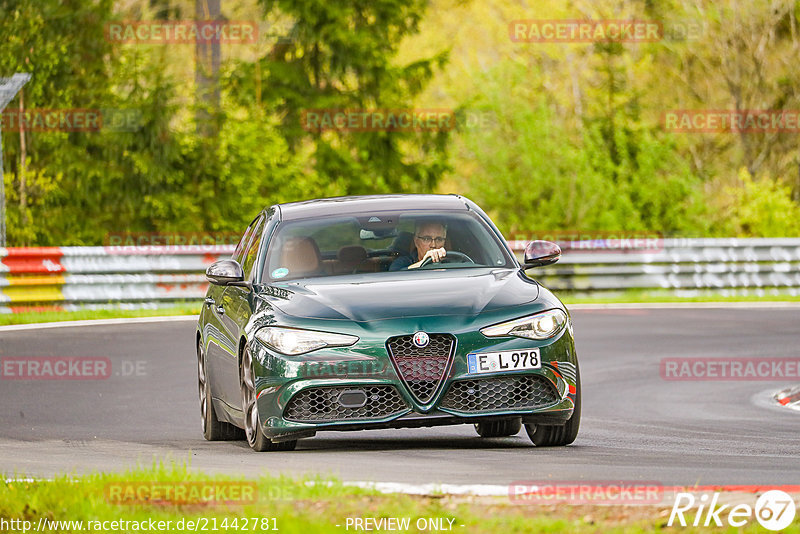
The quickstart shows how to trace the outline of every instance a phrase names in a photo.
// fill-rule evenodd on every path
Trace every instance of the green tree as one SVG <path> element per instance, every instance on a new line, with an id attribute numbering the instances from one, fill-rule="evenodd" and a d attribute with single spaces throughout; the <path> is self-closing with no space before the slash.
<path id="1" fill-rule="evenodd" d="M 670 138 L 642 125 L 633 117 L 616 112 L 610 116 L 588 121 L 580 135 L 573 135 L 554 111 L 545 91 L 530 79 L 544 79 L 524 65 L 504 63 L 486 74 L 482 84 L 484 92 L 474 105 L 497 119 L 490 128 L 461 130 L 457 136 L 455 158 L 473 163 L 467 178 L 467 193 L 487 208 L 501 227 L 510 234 L 528 234 L 537 230 L 643 230 L 668 233 L 679 233 L 693 230 L 702 223 L 698 181 L 676 153 Z"/>
<path id="2" fill-rule="evenodd" d="M 248 114 L 231 102 L 222 116 L 219 135 L 210 141 L 197 135 L 192 125 L 178 119 L 184 110 L 178 106 L 180 85 L 168 71 L 175 54 L 191 58 L 191 46 L 182 51 L 160 45 L 128 45 L 108 42 L 104 37 L 104 24 L 115 17 L 113 1 L 0 0 L 5 17 L 0 25 L 0 72 L 28 71 L 34 75 L 25 92 L 26 108 L 55 109 L 83 108 L 105 110 L 106 123 L 100 131 L 27 131 L 28 205 L 22 210 L 19 201 L 19 135 L 4 135 L 6 181 L 9 192 L 9 243 L 13 245 L 101 245 L 109 235 L 124 232 L 165 232 L 240 231 L 266 203 L 300 197 L 314 180 L 314 173 L 302 171 L 267 113 Z M 112 116 L 130 119 L 121 129 L 108 122 Z"/>
<path id="3" fill-rule="evenodd" d="M 323 109 L 400 109 L 413 107 L 414 98 L 424 87 L 436 67 L 445 64 L 446 54 L 440 53 L 430 58 L 399 66 L 393 63 L 401 38 L 416 31 L 427 2 L 421 0 L 349 0 L 345 2 L 331 2 L 324 0 L 259 0 L 267 13 L 278 11 L 293 21 L 291 32 L 256 65 L 238 64 L 231 81 L 240 102 L 278 112 L 282 118 L 279 131 L 292 152 L 309 154 L 312 168 L 322 181 L 333 183 L 338 191 L 348 194 L 430 191 L 446 169 L 445 151 L 448 134 L 447 130 L 411 132 L 389 131 L 354 132 L 331 131 L 315 132 L 304 129 L 302 119 L 304 110 Z M 264 74 L 262 94 L 256 88 L 256 69 Z"/>
<path id="4" fill-rule="evenodd" d="M 716 223 L 726 235 L 736 235 L 746 237 L 795 237 L 800 235 L 800 207 L 791 198 L 791 188 L 766 176 L 755 179 L 745 168 L 741 168 L 737 176 L 739 184 L 727 187 L 714 202 L 719 208 Z"/>

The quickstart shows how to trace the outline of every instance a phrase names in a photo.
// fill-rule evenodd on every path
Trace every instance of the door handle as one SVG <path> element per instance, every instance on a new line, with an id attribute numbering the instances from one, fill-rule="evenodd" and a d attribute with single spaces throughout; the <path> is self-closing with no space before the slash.
<path id="1" fill-rule="evenodd" d="M 206 306 L 210 306 L 214 304 L 215 304 L 215 300 L 211 297 L 206 297 L 204 301 Z"/>
<path id="2" fill-rule="evenodd" d="M 225 313 L 224 307 L 222 306 L 217 306 L 216 309 L 217 313 L 221 314 L 219 315 L 224 315 Z"/>

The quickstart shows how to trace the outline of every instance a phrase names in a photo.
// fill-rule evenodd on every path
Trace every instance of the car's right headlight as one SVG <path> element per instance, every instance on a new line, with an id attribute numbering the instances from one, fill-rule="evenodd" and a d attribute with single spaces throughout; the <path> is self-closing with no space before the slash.
<path id="1" fill-rule="evenodd" d="M 558 334 L 567 322 L 567 317 L 565 312 L 560 309 L 553 309 L 544 312 L 528 316 L 483 328 L 479 331 L 487 337 L 494 337 L 513 336 L 539 340 L 548 339 Z"/>
<path id="2" fill-rule="evenodd" d="M 357 336 L 283 327 L 267 326 L 258 330 L 255 335 L 257 339 L 268 347 L 280 353 L 293 356 L 303 354 L 323 348 L 330 347 L 340 347 L 353 345 L 359 340 Z"/>

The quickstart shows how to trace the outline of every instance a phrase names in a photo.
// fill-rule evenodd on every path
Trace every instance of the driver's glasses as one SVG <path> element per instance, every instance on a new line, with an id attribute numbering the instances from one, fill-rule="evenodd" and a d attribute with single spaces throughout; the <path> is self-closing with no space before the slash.
<path id="1" fill-rule="evenodd" d="M 435 237 L 431 236 L 419 236 L 418 234 L 417 238 L 426 245 L 430 245 L 433 242 L 435 245 L 440 246 L 444 244 L 446 238 L 439 236 Z"/>

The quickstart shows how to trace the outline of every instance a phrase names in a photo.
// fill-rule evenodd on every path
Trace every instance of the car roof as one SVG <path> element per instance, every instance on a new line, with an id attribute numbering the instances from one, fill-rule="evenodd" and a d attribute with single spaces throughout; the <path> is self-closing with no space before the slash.
<path id="1" fill-rule="evenodd" d="M 288 203 L 278 205 L 283 220 L 289 220 L 325 216 L 360 214 L 384 211 L 433 210 L 468 210 L 469 206 L 466 199 L 460 195 L 412 194 L 396 194 L 388 195 L 350 196 L 319 199 Z"/>

